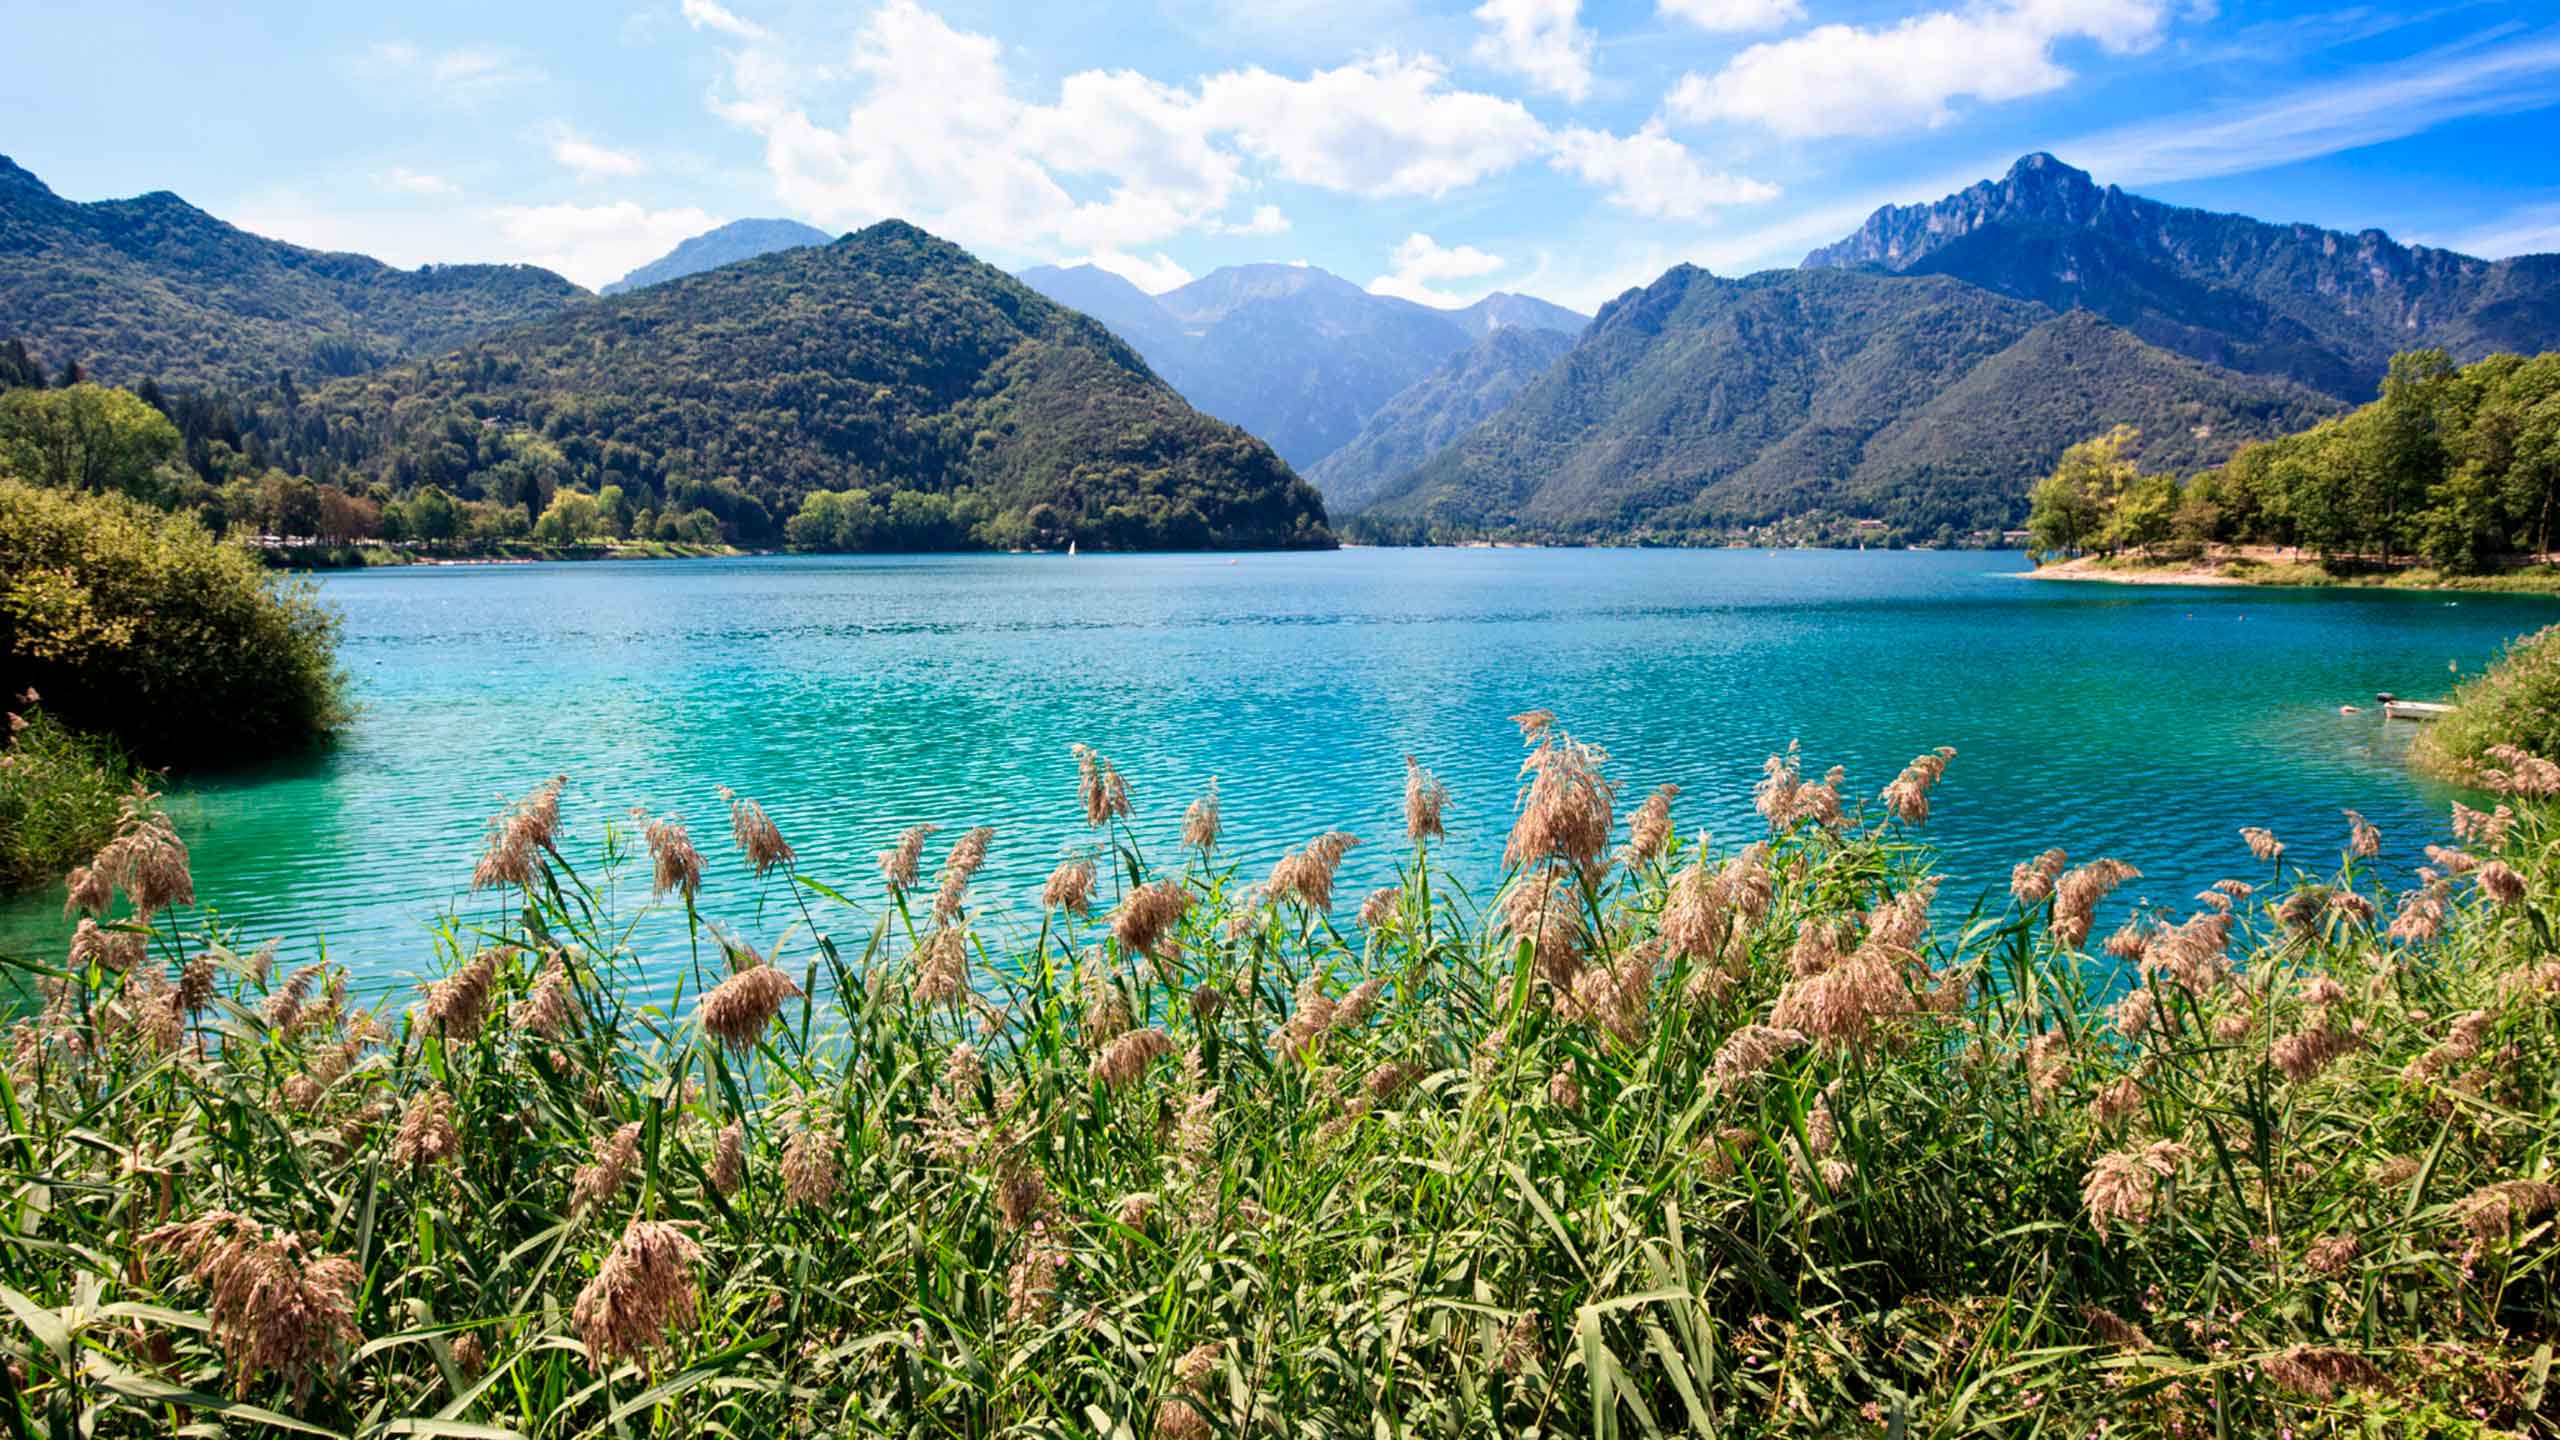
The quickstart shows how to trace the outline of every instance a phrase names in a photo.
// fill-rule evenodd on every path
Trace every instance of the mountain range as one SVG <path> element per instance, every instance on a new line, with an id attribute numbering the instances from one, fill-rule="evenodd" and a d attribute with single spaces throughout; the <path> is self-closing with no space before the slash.
<path id="1" fill-rule="evenodd" d="M 1021 279 L 1050 298 L 1092 314 L 1133 345 L 1155 370 L 1198 407 L 1264 437 L 1293 466 L 1306 470 L 1352 441 L 1386 403 L 1498 328 L 1513 326 L 1578 333 L 1587 317 L 1531 297 L 1497 293 L 1462 309 L 1442 309 L 1377 294 L 1318 268 L 1280 263 L 1225 267 L 1161 295 L 1150 295 L 1119 275 L 1091 266 L 1033 268 Z"/>
<path id="2" fill-rule="evenodd" d="M 2370 396 L 2393 352 L 2438 345 L 2456 358 L 2560 347 L 2560 256 L 2479 259 L 2390 239 L 2165 206 L 2038 154 L 1935 204 L 1888 207 L 1796 268 L 1727 279 L 1686 264 L 1608 303 L 1594 319 L 1516 294 L 1446 310 L 1381 296 L 1307 265 L 1230 266 L 1158 296 L 1095 266 L 1041 267 L 1012 278 L 909 226 L 887 223 L 831 243 L 794 221 L 742 221 L 698 237 L 596 296 L 523 265 L 395 268 L 249 235 L 167 194 L 74 204 L 0 159 L 0 334 L 106 379 L 239 397 L 251 440 L 316 474 L 365 476 L 399 491 L 428 481 L 512 503 L 561 483 L 641 485 L 659 496 L 741 496 L 742 531 L 770 531 L 818 489 L 929 497 L 950 524 L 889 532 L 1007 543 L 1053 534 L 1100 544 L 1319 543 L 1328 509 L 1385 535 L 1689 539 L 1876 533 L 1947 540 L 2016 522 L 2028 484 L 2068 445 L 2122 422 L 2139 426 L 2148 468 L 2218 464 L 2237 444 L 2302 428 Z"/>
<path id="3" fill-rule="evenodd" d="M 42 355 L 77 361 L 103 381 L 236 389 L 271 384 L 286 370 L 304 376 L 353 374 L 404 356 L 438 351 L 510 324 L 551 314 L 590 299 L 586 291 L 550 271 L 523 265 L 440 265 L 402 271 L 362 255 L 316 251 L 250 234 L 163 192 L 81 204 L 60 198 L 30 172 L 0 156 L 0 335 L 22 340 Z"/>

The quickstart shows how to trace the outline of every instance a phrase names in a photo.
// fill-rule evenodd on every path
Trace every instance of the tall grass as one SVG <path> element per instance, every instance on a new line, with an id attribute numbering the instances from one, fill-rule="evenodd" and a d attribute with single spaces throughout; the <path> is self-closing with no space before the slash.
<path id="1" fill-rule="evenodd" d="M 2456 688 L 2450 698 L 2456 711 L 2428 725 L 2415 742 L 2414 758 L 2425 768 L 2448 779 L 2472 783 L 2484 768 L 2498 764 L 2490 750 L 2501 745 L 2518 747 L 2536 754 L 2560 754 L 2560 626 L 2554 626 L 2514 640 L 2486 670 Z"/>
<path id="2" fill-rule="evenodd" d="M 1867 806 L 1777 756 L 1757 791 L 1768 834 L 1726 855 L 1676 835 L 1667 791 L 1620 824 L 1605 757 L 1536 717 L 1508 876 L 1481 906 L 1435 865 L 1437 783 L 1415 771 L 1400 885 L 1357 902 L 1330 894 L 1341 833 L 1248 876 L 1219 851 L 1215 805 L 1192 808 L 1180 854 L 1141 853 L 1128 780 L 1087 751 L 1079 799 L 1094 840 L 1050 879 L 1040 931 L 1003 946 L 973 929 L 983 832 L 965 832 L 940 877 L 901 839 L 870 882 L 811 874 L 751 801 L 728 816 L 768 891 L 731 929 L 692 909 L 702 861 L 681 821 L 564 815 L 553 784 L 493 822 L 480 900 L 434 930 L 440 980 L 363 1010 L 343 972 L 242 954 L 184 891 L 177 839 L 138 815 L 74 892 L 138 918 L 81 931 L 0 1083 L 0 1295 L 9 1316 L 0 1411 L 22 1435 L 282 1432 L 479 1435 L 2478 1435 L 2551 1431 L 2560 984 L 2552 937 L 2560 769 L 2515 767 L 2508 799 L 2416 877 L 2385 876 L 2360 821 L 2338 843 L 2273 837 L 2189 912 L 2092 923 L 2129 866 L 2024 857 L 2012 896 L 1956 912 L 1936 896 L 1920 831 L 1947 755 L 1924 756 Z M 638 1004 L 632 926 L 649 905 L 680 908 L 697 942 L 672 1002 Z"/>
<path id="3" fill-rule="evenodd" d="M 32 886 L 56 878 L 112 838 L 125 797 L 142 776 L 112 737 L 79 734 L 52 717 L 31 690 L 17 697 L 0 721 L 8 730 L 0 736 L 0 892 Z"/>

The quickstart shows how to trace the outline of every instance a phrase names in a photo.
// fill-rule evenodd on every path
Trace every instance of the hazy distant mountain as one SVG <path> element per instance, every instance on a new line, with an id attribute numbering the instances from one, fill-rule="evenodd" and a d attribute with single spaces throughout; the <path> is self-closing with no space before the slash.
<path id="1" fill-rule="evenodd" d="M 2066 315 L 1953 279 L 1825 269 L 1776 270 L 1732 281 L 1686 265 L 1604 307 L 1580 342 L 1495 414 L 1383 491 L 1364 514 L 1583 537 L 1713 531 L 1817 512 L 1885 518 L 1925 533 L 1943 525 L 1959 533 L 2014 520 L 2031 477 L 2049 468 L 2063 447 L 2123 421 L 2143 428 L 2145 464 L 2183 467 L 2218 460 L 2240 439 L 2281 434 L 2341 408 L 2336 401 L 2286 382 L 2231 374 L 2145 344 L 2090 314 Z"/>
<path id="2" fill-rule="evenodd" d="M 1444 310 L 1375 294 L 1318 268 L 1284 264 L 1225 267 L 1160 296 L 1149 296 L 1124 280 L 1088 266 L 1034 268 L 1020 278 L 1051 298 L 1096 316 L 1136 347 L 1158 373 L 1200 408 L 1252 431 L 1301 468 L 1314 465 L 1353 439 L 1384 404 L 1491 331 L 1509 324 L 1578 332 L 1584 317 L 1530 297 L 1498 294 L 1463 309 Z"/>
<path id="3" fill-rule="evenodd" d="M 2367 400 L 2395 351 L 2440 345 L 2462 361 L 2501 349 L 2537 350 L 2560 342 L 2560 255 L 2494 261 L 2396 242 L 2380 230 L 2347 233 L 2172 206 L 2104 185 L 2047 154 L 2024 156 L 2001 180 L 1985 181 L 1934 204 L 1881 208 L 1853 235 L 1806 257 L 1806 267 L 1865 267 L 1907 274 L 1941 274 L 2055 308 L 2092 310 L 2151 343 L 2232 370 L 2289 377 L 2351 402 Z"/>
<path id="4" fill-rule="evenodd" d="M 822 246 L 793 248 L 647 287 L 486 337 L 457 351 L 305 393 L 293 426 L 352 452 L 355 478 L 393 484 L 425 476 L 464 496 L 513 493 L 534 463 L 552 468 L 558 481 L 622 484 L 645 504 L 710 503 L 721 484 L 740 488 L 760 509 L 724 512 L 744 539 L 765 544 L 812 490 L 867 492 L 835 532 L 803 542 L 818 548 L 940 548 L 1078 540 L 1088 549 L 1331 544 L 1319 497 L 1258 439 L 1192 409 L 1101 324 L 1040 297 L 1001 271 L 910 225 L 891 220 Z"/>
<path id="5" fill-rule="evenodd" d="M 517 265 L 437 265 L 402 271 L 361 255 L 317 251 L 241 231 L 162 190 L 131 199 L 78 203 L 61 199 L 32 174 L 0 156 L 0 337 L 24 339 L 49 366 L 75 360 L 99 380 L 130 384 L 148 378 L 179 387 L 264 385 L 287 370 L 303 377 L 355 373 L 404 356 L 442 349 L 489 330 L 589 302 L 587 292 L 548 270 Z"/>
<path id="6" fill-rule="evenodd" d="M 1474 345 L 1448 358 L 1433 372 L 1388 400 L 1352 440 L 1326 457 L 1308 473 L 1332 509 L 1348 515 L 1362 507 L 1384 486 L 1409 472 L 1497 411 L 1575 345 L 1573 336 L 1556 331 L 1508 324 L 1499 326 Z"/>
<path id="7" fill-rule="evenodd" d="M 834 238 L 824 231 L 790 219 L 747 219 L 732 222 L 683 241 L 671 252 L 602 287 L 601 294 L 612 295 L 785 249 L 824 244 Z"/>

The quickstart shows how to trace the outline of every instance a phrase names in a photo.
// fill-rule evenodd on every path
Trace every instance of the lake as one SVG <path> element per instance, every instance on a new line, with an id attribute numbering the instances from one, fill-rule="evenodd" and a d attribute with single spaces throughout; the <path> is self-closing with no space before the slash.
<path id="1" fill-rule="evenodd" d="M 1942 845 L 1956 908 L 2046 845 L 2130 859 L 2150 876 L 2125 892 L 2175 904 L 2221 875 L 2260 876 L 2235 831 L 2268 824 L 2308 861 L 2344 841 L 2343 807 L 2361 808 L 2403 865 L 2444 834 L 2446 791 L 2407 774 L 2405 724 L 2386 728 L 2370 703 L 2377 689 L 2430 698 L 2560 611 L 2541 599 L 2372 592 L 2133 587 L 2022 581 L 2023 557 L 1995 552 L 1471 550 L 1246 555 L 841 557 L 387 569 L 326 576 L 365 713 L 334 752 L 284 768 L 183 784 L 170 803 L 194 851 L 198 892 L 252 941 L 281 936 L 289 960 L 316 949 L 384 981 L 426 965 L 423 919 L 461 903 L 489 814 L 545 777 L 564 772 L 570 856 L 593 856 L 606 824 L 636 806 L 682 814 L 712 865 L 703 910 L 759 945 L 778 939 L 789 906 L 758 892 L 729 846 L 719 784 L 763 802 L 813 875 L 874 904 L 873 854 L 919 820 L 945 826 L 927 871 L 964 826 L 992 824 L 997 839 L 977 891 L 998 928 L 1028 922 L 1040 878 L 1083 834 L 1070 741 L 1098 746 L 1131 780 L 1141 833 L 1170 858 L 1183 808 L 1216 776 L 1234 849 L 1257 879 L 1281 851 L 1335 826 L 1367 838 L 1345 867 L 1343 918 L 1399 857 L 1403 757 L 1417 755 L 1452 788 L 1450 860 L 1475 883 L 1494 877 L 1521 754 L 1508 715 L 1541 705 L 1610 753 L 1626 809 L 1658 782 L 1679 782 L 1682 833 L 1750 838 L 1750 790 L 1765 755 L 1799 739 L 1810 771 L 1845 764 L 1851 797 L 1871 797 L 1922 749 L 1958 747 L 1927 832 Z M 0 944 L 27 952 L 61 935 L 58 889 L 0 908 Z M 682 935 L 643 930 L 674 974 Z"/>

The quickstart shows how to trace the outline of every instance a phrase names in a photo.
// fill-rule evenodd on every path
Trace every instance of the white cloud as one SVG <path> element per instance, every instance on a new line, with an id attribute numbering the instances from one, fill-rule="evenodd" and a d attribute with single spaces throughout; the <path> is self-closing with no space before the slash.
<path id="1" fill-rule="evenodd" d="M 1589 95 L 1592 84 L 1593 36 L 1579 24 L 1579 0 L 1487 0 L 1471 13 L 1487 30 L 1470 52 L 1479 63 L 1524 77 L 1533 88 L 1577 103 Z"/>
<path id="2" fill-rule="evenodd" d="M 1438 196 L 1514 167 L 1539 152 L 1545 129 L 1517 100 L 1449 88 L 1444 67 L 1430 56 L 1406 57 L 1390 52 L 1296 80 L 1255 68 L 1211 77 L 1200 87 L 1200 112 L 1210 129 L 1232 134 L 1247 153 L 1272 164 L 1283 179 L 1366 196 Z"/>
<path id="3" fill-rule="evenodd" d="M 2544 30 L 2507 43 L 2501 32 L 2331 81 L 2304 86 L 2259 102 L 2128 126 L 2062 143 L 2054 152 L 2108 181 L 2127 185 L 2240 174 L 2412 135 L 2464 117 L 2520 112 L 2560 103 L 2560 31 Z"/>
<path id="4" fill-rule="evenodd" d="M 1161 294 L 1188 283 L 1195 277 L 1190 271 L 1161 251 L 1144 257 L 1117 251 L 1099 251 L 1091 254 L 1062 260 L 1061 265 L 1088 264 L 1121 276 L 1149 294 Z"/>
<path id="5" fill-rule="evenodd" d="M 442 195 L 456 193 L 457 187 L 449 180 L 436 174 L 418 171 L 405 167 L 394 167 L 377 178 L 385 188 L 406 193 L 425 195 Z"/>
<path id="6" fill-rule="evenodd" d="M 1690 73 L 1677 84 L 1665 103 L 1672 117 L 1690 122 L 1743 121 L 1800 138 L 1885 133 L 1944 124 L 1955 117 L 1954 100 L 2009 101 L 2058 89 L 2073 77 L 2053 52 L 2064 39 L 2090 39 L 2112 54 L 2135 53 L 2157 44 L 2167 19 L 2167 0 L 2008 0 L 1967 10 L 1930 12 L 1878 30 L 1831 23 L 1789 39 L 1752 45 L 1712 75 Z"/>
<path id="7" fill-rule="evenodd" d="M 2425 237 L 2423 243 L 2484 258 L 2502 259 L 2520 255 L 2560 253 L 2560 201 L 2525 205 L 2459 230 L 2433 233 Z"/>
<path id="8" fill-rule="evenodd" d="M 1679 19 L 1712 32 L 1741 32 L 1776 28 L 1803 18 L 1803 0 L 1657 0 L 1657 11 L 1666 17 Z"/>
<path id="9" fill-rule="evenodd" d="M 1555 134 L 1554 165 L 1606 190 L 1608 203 L 1650 218 L 1696 220 L 1718 206 L 1767 202 L 1781 194 L 1777 185 L 1706 170 L 1693 153 L 1653 124 L 1630 136 L 1619 136 L 1597 130 L 1573 128 Z"/>
<path id="10" fill-rule="evenodd" d="M 740 17 L 712 0 L 681 0 L 681 12 L 685 20 L 695 28 L 713 30 L 746 40 L 766 39 L 767 32 L 761 27 Z"/>
<path id="11" fill-rule="evenodd" d="M 672 250 L 677 243 L 718 226 L 717 218 L 693 206 L 653 211 L 631 201 L 589 205 L 561 204 L 495 207 L 483 213 L 501 242 L 500 252 L 507 259 L 543 266 L 592 289 Z"/>
<path id="12" fill-rule="evenodd" d="M 548 148 L 554 160 L 585 179 L 626 178 L 640 174 L 645 167 L 637 157 L 599 145 L 584 138 L 563 124 L 548 129 Z"/>
<path id="13" fill-rule="evenodd" d="M 1416 232 L 1399 245 L 1390 258 L 1390 271 L 1369 282 L 1370 292 L 1448 308 L 1469 303 L 1478 295 L 1456 296 L 1436 288 L 1438 282 L 1481 278 L 1500 271 L 1507 262 L 1468 244 L 1445 249 L 1427 234 Z"/>
<path id="14" fill-rule="evenodd" d="M 377 43 L 355 58 L 352 68 L 357 78 L 374 87 L 398 89 L 429 103 L 457 109 L 472 109 L 507 91 L 540 83 L 547 78 L 545 72 L 502 47 L 466 46 L 431 52 L 403 40 Z"/>
<path id="15" fill-rule="evenodd" d="M 1142 251 L 1180 233 L 1275 235 L 1289 224 L 1275 204 L 1236 213 L 1258 183 L 1274 179 L 1362 197 L 1438 197 L 1551 154 L 1554 137 L 1518 100 L 1454 87 L 1444 64 L 1430 56 L 1386 51 L 1296 77 L 1252 66 L 1173 85 L 1127 69 L 1070 73 L 1046 101 L 1023 94 L 997 39 L 956 28 L 915 0 L 885 0 L 859 24 L 842 61 L 777 38 L 732 49 L 715 111 L 760 139 L 779 200 L 801 214 L 848 227 L 897 214 L 972 246 L 1012 255 Z"/>
<path id="16" fill-rule="evenodd" d="M 1213 227 L 1217 233 L 1238 236 L 1267 236 L 1283 233 L 1291 229 L 1291 223 L 1278 206 L 1270 204 L 1257 205 L 1247 221 L 1239 223 L 1220 222 Z"/>

